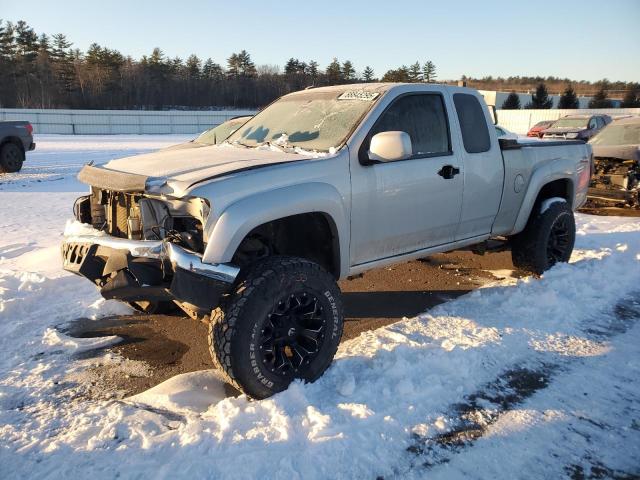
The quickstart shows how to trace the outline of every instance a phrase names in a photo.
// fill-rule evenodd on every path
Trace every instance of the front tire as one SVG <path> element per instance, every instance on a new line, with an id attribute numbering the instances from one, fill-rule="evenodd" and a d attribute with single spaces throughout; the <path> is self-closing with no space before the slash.
<path id="1" fill-rule="evenodd" d="M 512 238 L 512 259 L 514 266 L 521 270 L 540 275 L 557 263 L 563 263 L 568 262 L 574 247 L 575 239 L 575 221 L 573 212 L 567 202 L 557 202 L 551 204 L 544 212 L 532 215 L 523 231 Z"/>
<path id="2" fill-rule="evenodd" d="M 262 399 L 286 389 L 293 379 L 302 379 L 311 383 L 321 376 L 333 360 L 342 335 L 343 325 L 343 310 L 340 291 L 333 277 L 320 266 L 310 261 L 294 257 L 274 256 L 257 262 L 247 268 L 231 294 L 212 314 L 209 332 L 209 346 L 213 362 L 219 367 L 229 383 L 253 398 Z"/>
<path id="3" fill-rule="evenodd" d="M 19 171 L 22 167 L 25 157 L 23 150 L 19 146 L 14 143 L 6 143 L 0 147 L 0 173 L 14 173 Z"/>

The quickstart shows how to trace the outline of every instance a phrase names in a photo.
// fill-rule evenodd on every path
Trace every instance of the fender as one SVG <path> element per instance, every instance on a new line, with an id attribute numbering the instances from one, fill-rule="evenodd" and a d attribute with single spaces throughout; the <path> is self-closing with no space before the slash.
<path id="1" fill-rule="evenodd" d="M 330 225 L 338 239 L 340 262 L 340 275 L 348 273 L 349 231 L 348 216 L 341 196 L 333 186 L 325 183 L 314 182 L 285 187 L 255 194 L 242 199 L 232 204 L 221 213 L 209 236 L 209 241 L 203 256 L 203 263 L 227 263 L 231 261 L 234 254 L 244 237 L 256 227 L 268 222 L 292 215 L 318 212 L 327 215 Z"/>
<path id="2" fill-rule="evenodd" d="M 574 181 L 576 165 L 575 159 L 562 158 L 558 158 L 541 166 L 532 174 L 528 187 L 527 192 L 524 198 L 515 222 L 514 228 L 510 234 L 515 234 L 521 232 L 525 227 L 533 209 L 536 201 L 540 192 L 545 185 L 557 180 L 569 180 L 569 189 L 567 201 L 572 207 L 574 202 Z"/>

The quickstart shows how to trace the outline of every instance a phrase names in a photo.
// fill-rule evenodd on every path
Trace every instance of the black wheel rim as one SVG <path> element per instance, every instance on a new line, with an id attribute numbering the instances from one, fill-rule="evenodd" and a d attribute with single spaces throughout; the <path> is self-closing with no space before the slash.
<path id="1" fill-rule="evenodd" d="M 570 229 L 569 220 L 567 215 L 562 215 L 555 221 L 551 227 L 547 248 L 547 258 L 549 265 L 554 265 L 555 263 L 567 261 L 566 257 L 570 242 Z"/>
<path id="2" fill-rule="evenodd" d="M 320 351 L 324 342 L 326 323 L 326 317 L 324 309 L 315 295 L 305 292 L 292 294 L 277 302 L 272 310 L 263 323 L 259 343 L 259 354 L 265 367 L 274 374 L 283 377 L 299 377 L 304 378 L 315 358 Z"/>

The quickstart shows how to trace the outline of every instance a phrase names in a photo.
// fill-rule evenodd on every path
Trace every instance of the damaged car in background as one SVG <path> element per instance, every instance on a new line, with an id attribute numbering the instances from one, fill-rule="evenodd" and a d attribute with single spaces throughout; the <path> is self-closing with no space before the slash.
<path id="1" fill-rule="evenodd" d="M 67 225 L 62 251 L 64 268 L 95 283 L 103 297 L 123 301 L 143 311 L 163 311 L 176 305 L 188 314 L 209 324 L 208 342 L 212 360 L 227 381 L 253 398 L 264 398 L 285 389 L 295 379 L 314 382 L 331 364 L 343 331 L 344 313 L 338 281 L 376 268 L 474 245 L 482 253 L 496 244 L 510 247 L 515 266 L 538 275 L 570 257 L 576 236 L 573 212 L 585 202 L 592 168 L 591 146 L 579 141 L 522 142 L 518 139 L 499 139 L 486 104 L 475 89 L 430 84 L 373 84 L 312 88 L 283 96 L 249 120 L 220 145 L 161 151 L 84 167 L 78 176 L 91 190 L 75 202 L 75 221 Z"/>
<path id="2" fill-rule="evenodd" d="M 592 115 L 586 114 L 575 114 L 573 115 L 568 115 L 557 120 L 547 128 L 541 132 L 541 138 L 557 140 L 566 139 L 587 141 L 608 125 L 613 120 L 609 115 L 599 114 Z"/>
<path id="3" fill-rule="evenodd" d="M 590 200 L 615 206 L 640 208 L 640 117 L 617 119 L 588 142 L 593 148 L 594 162 L 594 172 L 588 194 Z"/>

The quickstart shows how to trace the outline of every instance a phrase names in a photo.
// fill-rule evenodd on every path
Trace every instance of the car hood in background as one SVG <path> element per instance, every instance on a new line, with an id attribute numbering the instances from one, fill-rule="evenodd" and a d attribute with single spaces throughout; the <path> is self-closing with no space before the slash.
<path id="1" fill-rule="evenodd" d="M 578 133 L 587 130 L 587 128 L 585 127 L 565 127 L 563 128 L 551 128 L 543 129 L 543 133 L 556 134 Z"/>
<path id="2" fill-rule="evenodd" d="M 640 161 L 640 145 L 605 145 L 591 144 L 594 157 L 599 158 L 613 158 L 623 160 L 635 160 Z"/>

